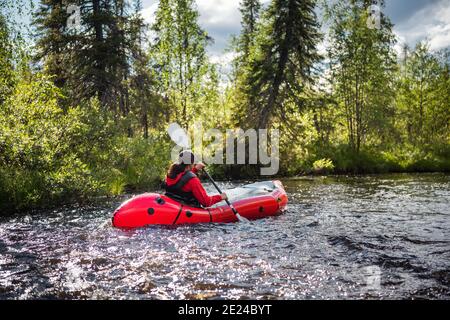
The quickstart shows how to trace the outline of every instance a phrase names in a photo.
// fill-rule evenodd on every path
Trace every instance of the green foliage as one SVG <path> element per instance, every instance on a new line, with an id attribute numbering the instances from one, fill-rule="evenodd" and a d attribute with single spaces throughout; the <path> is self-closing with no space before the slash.
<path id="1" fill-rule="evenodd" d="M 315 161 L 312 168 L 314 173 L 319 174 L 329 173 L 333 172 L 333 171 L 335 167 L 331 159 L 321 159 L 316 161 Z"/>
<path id="2" fill-rule="evenodd" d="M 252 50 L 255 45 L 255 41 L 257 33 L 257 27 L 261 11 L 261 4 L 259 0 L 243 0 L 240 5 L 240 11 L 242 16 L 242 20 L 241 24 L 242 28 L 240 36 L 237 40 L 236 49 L 238 55 L 235 61 L 236 65 L 235 68 L 238 69 L 243 68 L 247 68 L 251 60 L 251 54 Z"/>
<path id="3" fill-rule="evenodd" d="M 418 43 L 415 49 L 411 52 L 406 52 L 399 78 L 397 101 L 398 107 L 398 111 L 401 116 L 398 123 L 401 133 L 402 139 L 416 146 L 421 146 L 433 144 L 441 144 L 448 141 L 449 134 L 449 119 L 450 89 L 448 77 L 449 64 L 448 60 L 439 61 L 439 55 L 430 53 L 427 43 Z"/>
<path id="4" fill-rule="evenodd" d="M 363 149 L 358 152 L 346 145 L 341 145 L 334 150 L 335 154 L 332 158 L 335 164 L 335 172 L 340 173 L 353 173 L 357 174 L 368 173 L 377 173 L 396 172 L 399 168 L 399 166 L 388 158 L 384 158 L 382 154 L 370 149 Z"/>
<path id="5" fill-rule="evenodd" d="M 103 112 L 97 100 L 91 100 L 89 104 L 78 107 L 71 107 L 64 111 L 57 105 L 61 95 L 61 90 L 57 88 L 49 78 L 38 74 L 31 82 L 20 82 L 0 110 L 0 169 L 1 173 L 0 188 L 1 209 L 8 210 L 46 205 L 63 201 L 79 200 L 93 195 L 122 193 L 128 185 L 135 190 L 153 186 L 160 180 L 163 168 L 167 166 L 169 153 L 167 141 L 158 133 L 152 133 L 149 139 L 129 138 L 124 134 L 127 128 L 126 119 L 116 122 L 112 114 Z"/>
<path id="6" fill-rule="evenodd" d="M 110 168 L 102 167 L 102 174 L 106 183 L 107 190 L 111 191 L 114 194 L 119 194 L 125 191 L 132 192 L 130 191 L 145 190 L 157 186 L 159 181 L 163 178 L 165 171 L 170 163 L 170 144 L 166 137 L 160 134 L 150 135 L 149 139 L 121 137 L 117 137 L 114 142 L 114 147 L 109 155 L 110 163 Z"/>
<path id="7" fill-rule="evenodd" d="M 194 0 L 161 0 L 158 6 L 155 22 L 152 27 L 155 34 L 155 42 L 150 51 L 155 68 L 155 78 L 157 79 L 159 92 L 172 107 L 171 115 L 175 120 L 186 128 L 195 120 L 195 111 L 205 107 L 199 104 L 199 95 L 204 85 L 204 79 L 209 67 L 206 52 L 206 47 L 212 40 L 200 26 L 198 22 L 199 16 Z"/>
<path id="8" fill-rule="evenodd" d="M 97 186 L 88 167 L 77 155 L 75 150 L 71 147 L 83 129 L 76 120 L 75 113 L 66 114 L 56 105 L 61 93 L 47 77 L 38 74 L 32 81 L 18 83 L 12 95 L 5 101 L 0 110 L 1 127 L 0 132 L 0 165 L 2 172 L 2 184 L 0 191 L 4 200 L 1 204 L 2 208 L 10 209 L 38 205 L 63 197 L 78 197 L 91 194 L 96 190 Z"/>
<path id="9" fill-rule="evenodd" d="M 15 77 L 13 71 L 13 48 L 11 44 L 11 40 L 10 33 L 6 20 L 3 15 L 0 14 L 0 104 L 4 102 L 4 101 L 11 92 L 15 81 Z"/>
<path id="10" fill-rule="evenodd" d="M 380 27 L 371 29 L 367 27 L 368 14 L 367 9 L 371 2 L 366 0 L 348 1 L 337 2 L 326 8 L 325 12 L 331 23 L 329 37 L 328 57 L 330 61 L 331 82 L 334 92 L 334 96 L 345 117 L 348 135 L 348 143 L 354 150 L 359 151 L 364 144 L 376 145 L 386 142 L 385 136 L 393 127 L 392 123 L 393 107 L 394 73 L 396 66 L 394 47 L 395 39 L 392 29 L 392 25 L 388 18 L 382 17 Z"/>

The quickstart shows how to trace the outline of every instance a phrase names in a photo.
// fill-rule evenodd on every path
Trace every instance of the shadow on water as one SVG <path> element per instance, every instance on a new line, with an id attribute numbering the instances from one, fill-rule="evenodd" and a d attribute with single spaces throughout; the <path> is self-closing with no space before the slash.
<path id="1" fill-rule="evenodd" d="M 113 229 L 106 223 L 119 202 L 109 202 L 97 207 L 65 208 L 35 215 L 25 213 L 0 220 L 0 299 L 95 299 L 118 298 L 143 299 L 219 299 L 223 298 L 254 299 L 357 299 L 361 298 L 420 299 L 450 299 L 450 176 L 441 174 L 400 175 L 344 177 L 306 177 L 282 180 L 291 199 L 287 210 L 283 216 L 246 223 L 169 227 L 152 227 L 130 231 Z M 223 188 L 237 186 L 236 182 L 223 184 Z"/>

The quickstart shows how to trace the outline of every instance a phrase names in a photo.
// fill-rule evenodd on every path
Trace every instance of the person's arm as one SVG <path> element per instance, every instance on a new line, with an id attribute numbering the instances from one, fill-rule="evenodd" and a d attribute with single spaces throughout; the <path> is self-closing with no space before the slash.
<path id="1" fill-rule="evenodd" d="M 192 192 L 194 196 L 199 202 L 202 206 L 207 207 L 209 207 L 223 200 L 225 196 L 219 195 L 221 194 L 217 195 L 209 196 L 198 178 L 194 178 L 188 182 L 190 183 L 192 188 Z"/>
<path id="2" fill-rule="evenodd" d="M 204 165 L 202 162 L 198 162 L 200 163 L 197 163 L 191 171 L 195 174 L 196 174 L 200 171 L 205 167 L 205 163 Z"/>

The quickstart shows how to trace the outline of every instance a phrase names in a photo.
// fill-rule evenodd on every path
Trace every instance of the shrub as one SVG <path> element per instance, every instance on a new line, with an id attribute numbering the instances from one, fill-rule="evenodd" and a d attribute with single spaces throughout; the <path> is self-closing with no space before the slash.
<path id="1" fill-rule="evenodd" d="M 325 174 L 333 172 L 333 171 L 335 167 L 332 161 L 332 160 L 324 158 L 325 159 L 321 159 L 314 162 L 312 167 L 313 173 L 318 174 Z"/>

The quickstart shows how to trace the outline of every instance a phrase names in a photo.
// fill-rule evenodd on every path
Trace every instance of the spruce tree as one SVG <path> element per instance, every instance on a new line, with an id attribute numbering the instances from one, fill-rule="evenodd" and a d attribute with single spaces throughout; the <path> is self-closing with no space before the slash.
<path id="1" fill-rule="evenodd" d="M 63 87 L 70 104 L 77 104 L 95 97 L 100 101 L 104 109 L 112 110 L 119 115 L 126 115 L 130 112 L 129 79 L 133 62 L 133 50 L 137 50 L 136 42 L 138 38 L 135 33 L 140 32 L 135 23 L 129 2 L 124 0 L 42 0 L 34 20 L 39 39 L 37 43 L 38 54 L 36 58 L 43 61 L 46 72 L 54 76 L 55 82 L 59 87 Z M 67 10 L 68 4 L 75 4 L 79 6 L 81 11 L 81 26 L 78 31 L 68 30 L 66 24 L 69 17 Z"/>
<path id="2" fill-rule="evenodd" d="M 243 0 L 239 9 L 242 15 L 241 24 L 242 27 L 239 42 L 239 52 L 243 59 L 249 58 L 251 48 L 254 44 L 255 34 L 256 36 L 257 25 L 260 14 L 261 8 L 261 4 L 259 0 Z"/>
<path id="3" fill-rule="evenodd" d="M 241 19 L 241 30 L 240 35 L 232 39 L 232 49 L 236 55 L 232 63 L 232 71 L 233 87 L 230 92 L 233 100 L 232 109 L 234 124 L 239 127 L 245 127 L 247 124 L 245 120 L 252 98 L 245 94 L 248 90 L 248 78 L 252 71 L 250 68 L 250 62 L 252 61 L 256 37 L 258 33 L 257 29 L 261 11 L 261 5 L 259 0 L 243 0 L 240 5 Z"/>
<path id="4" fill-rule="evenodd" d="M 129 32 L 133 35 L 130 41 L 134 44 L 132 50 L 132 70 L 129 81 L 130 87 L 130 105 L 131 111 L 138 116 L 144 140 L 149 137 L 149 126 L 156 129 L 164 123 L 160 121 L 165 110 L 161 106 L 160 97 L 155 93 L 156 82 L 150 66 L 150 56 L 143 48 L 143 44 L 146 40 L 145 31 L 147 27 L 140 14 L 142 8 L 139 0 L 134 3 L 134 13 L 130 20 L 130 28 Z"/>
<path id="5" fill-rule="evenodd" d="M 249 120 L 259 128 L 266 128 L 274 117 L 288 121 L 285 115 L 287 102 L 295 102 L 305 85 L 312 80 L 312 67 L 318 60 L 316 45 L 320 37 L 315 10 L 315 0 L 273 0 L 264 17 L 265 24 L 260 33 L 255 53 L 247 80 L 247 93 L 249 97 Z"/>
<path id="6" fill-rule="evenodd" d="M 39 6 L 34 14 L 34 18 L 33 23 L 36 28 L 37 41 L 36 42 L 37 52 L 35 56 L 35 60 L 38 64 L 43 61 L 43 66 L 46 73 L 52 75 L 55 85 L 60 88 L 63 88 L 69 76 L 66 66 L 70 61 L 69 49 L 72 38 L 66 29 L 67 21 L 69 16 L 66 11 L 66 1 L 62 0 L 41 0 Z"/>

